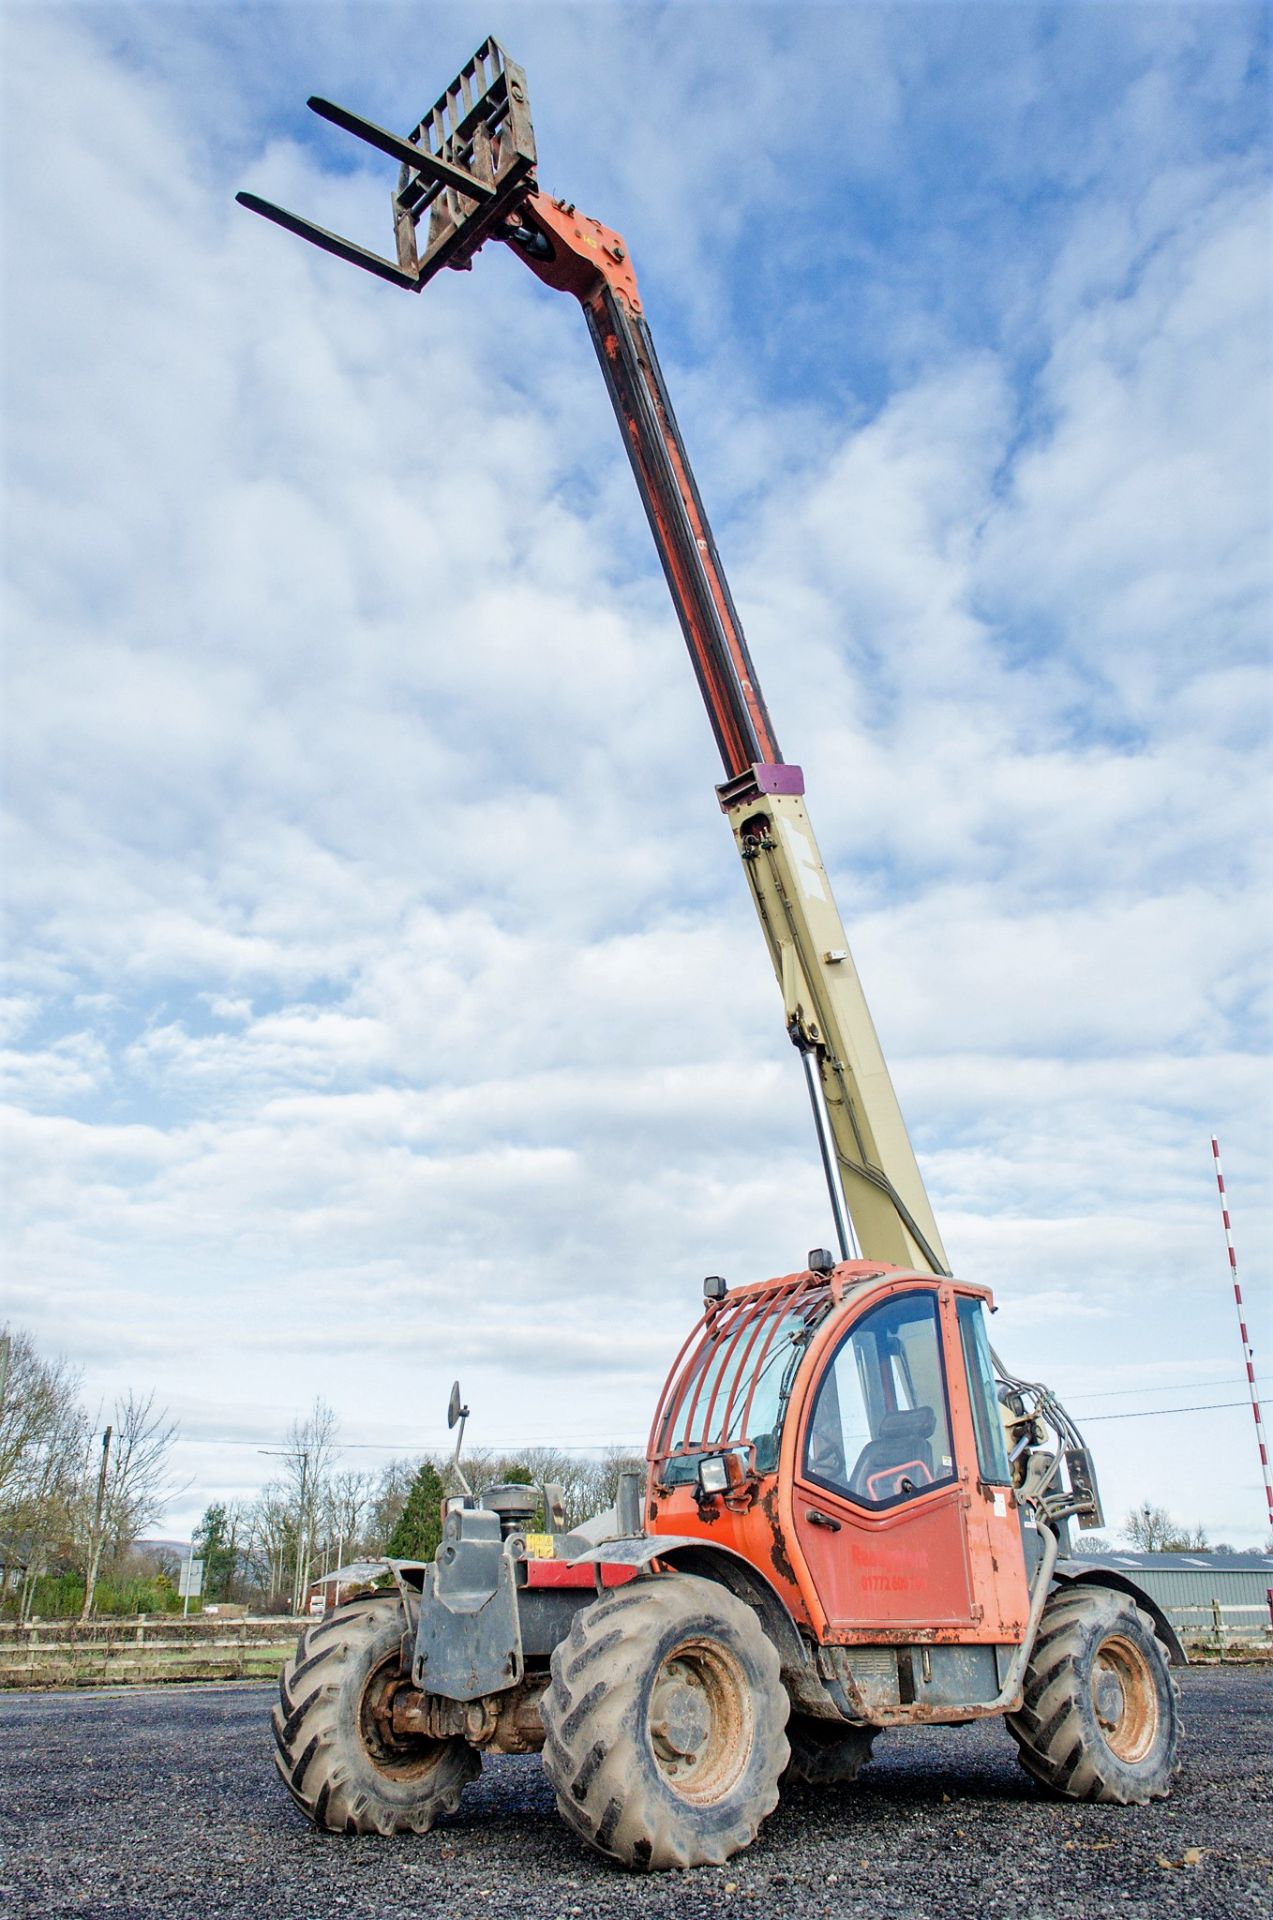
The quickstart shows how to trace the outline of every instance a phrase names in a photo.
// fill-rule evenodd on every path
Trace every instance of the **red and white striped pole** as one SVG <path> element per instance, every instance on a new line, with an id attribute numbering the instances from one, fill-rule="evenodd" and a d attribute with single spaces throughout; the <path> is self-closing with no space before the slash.
<path id="1" fill-rule="evenodd" d="M 1273 1530 L 1273 1477 L 1263 1424 L 1254 1367 L 1254 1355 L 1246 1324 L 1226 1192 L 1217 1137 L 1213 1135 L 1211 1141 L 1214 1164 L 1221 1205 L 1225 1238 L 1243 1349 L 1244 1361 L 1249 1387 L 1265 1488 L 1268 1524 Z"/>

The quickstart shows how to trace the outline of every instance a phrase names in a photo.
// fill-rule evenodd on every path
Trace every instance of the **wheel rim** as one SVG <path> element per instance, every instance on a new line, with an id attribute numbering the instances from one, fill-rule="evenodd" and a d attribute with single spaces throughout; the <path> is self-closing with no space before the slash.
<path id="1" fill-rule="evenodd" d="M 666 1655 L 656 1673 L 649 1700 L 648 1725 L 651 1746 L 660 1772 L 679 1797 L 699 1805 L 722 1799 L 746 1768 L 754 1737 L 754 1713 L 751 1696 L 741 1665 L 729 1650 L 714 1641 L 695 1639 L 680 1643 Z"/>
<path id="2" fill-rule="evenodd" d="M 1153 1748 L 1158 1734 L 1160 1711 L 1155 1676 L 1142 1650 L 1123 1636 L 1111 1636 L 1102 1642 L 1094 1659 L 1091 1682 L 1092 1699 L 1097 1722 L 1107 1745 L 1119 1760 L 1132 1764 L 1143 1761 Z"/>
<path id="3" fill-rule="evenodd" d="M 380 1773 L 394 1780 L 417 1780 L 435 1768 L 446 1743 L 417 1735 L 402 1736 L 395 1733 L 392 1724 L 393 1697 L 403 1682 L 398 1653 L 396 1649 L 375 1666 L 365 1682 L 359 1704 L 358 1725 L 362 1745 L 369 1759 Z"/>

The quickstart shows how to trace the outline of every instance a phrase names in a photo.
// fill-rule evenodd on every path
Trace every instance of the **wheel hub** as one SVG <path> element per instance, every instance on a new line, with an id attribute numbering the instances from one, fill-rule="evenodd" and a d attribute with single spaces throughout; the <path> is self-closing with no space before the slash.
<path id="1" fill-rule="evenodd" d="M 729 1791 L 746 1767 L 754 1738 L 754 1709 L 744 1673 L 733 1652 L 718 1641 L 697 1636 L 669 1649 L 656 1673 L 649 1697 L 647 1725 L 650 1748 L 666 1783 L 682 1798 L 696 1804 L 712 1804 Z"/>
<path id="2" fill-rule="evenodd" d="M 1123 1635 L 1111 1635 L 1100 1644 L 1091 1671 L 1091 1698 L 1098 1725 L 1110 1750 L 1123 1762 L 1137 1765 L 1151 1752 L 1158 1733 L 1159 1705 L 1153 1675 L 1140 1648 Z"/>
<path id="3" fill-rule="evenodd" d="M 1094 1689 L 1097 1718 L 1102 1728 L 1107 1734 L 1116 1731 L 1126 1710 L 1126 1700 L 1121 1683 L 1116 1675 L 1107 1669 L 1098 1673 Z"/>
<path id="4" fill-rule="evenodd" d="M 364 1684 L 358 1712 L 358 1728 L 364 1752 L 377 1771 L 389 1778 L 410 1779 L 432 1770 L 447 1742 L 413 1731 L 400 1733 L 395 1726 L 394 1715 L 395 1700 L 404 1685 L 396 1649 L 372 1670 Z"/>
<path id="5" fill-rule="evenodd" d="M 661 1670 L 651 1698 L 650 1731 L 661 1763 L 671 1767 L 681 1764 L 693 1765 L 700 1757 L 711 1733 L 711 1708 L 701 1682 L 695 1672 L 683 1662 L 671 1659 Z"/>

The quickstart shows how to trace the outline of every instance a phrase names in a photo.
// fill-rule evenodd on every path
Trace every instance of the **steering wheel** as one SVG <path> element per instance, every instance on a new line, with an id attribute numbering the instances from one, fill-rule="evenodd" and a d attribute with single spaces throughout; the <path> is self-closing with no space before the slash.
<path id="1" fill-rule="evenodd" d="M 921 1485 L 927 1486 L 933 1484 L 933 1474 L 922 1460 L 913 1460 L 882 1469 L 866 1477 L 865 1491 L 868 1498 L 876 1501 L 892 1498 L 898 1495 L 918 1491 Z M 880 1492 L 880 1483 L 895 1479 L 896 1483 L 890 1490 Z"/>
<path id="2" fill-rule="evenodd" d="M 820 1428 L 816 1423 L 810 1432 L 807 1457 L 809 1470 L 819 1478 L 843 1484 L 845 1480 L 845 1462 L 842 1443 L 839 1435 Z"/>

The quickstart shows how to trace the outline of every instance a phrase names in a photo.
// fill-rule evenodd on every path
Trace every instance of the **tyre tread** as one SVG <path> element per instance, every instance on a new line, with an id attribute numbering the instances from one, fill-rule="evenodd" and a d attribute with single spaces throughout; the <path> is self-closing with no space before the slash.
<path id="1" fill-rule="evenodd" d="M 1020 1709 L 1006 1717 L 1023 1769 L 1036 1783 L 1065 1798 L 1119 1804 L 1144 1804 L 1167 1795 L 1180 1764 L 1179 1690 L 1153 1618 L 1128 1595 L 1114 1588 L 1079 1584 L 1053 1595 L 1046 1605 L 1026 1675 Z M 1125 1762 L 1105 1743 L 1091 1705 L 1090 1680 L 1093 1659 L 1106 1633 L 1116 1628 L 1123 1637 L 1142 1641 L 1142 1652 L 1160 1668 L 1160 1738 L 1153 1751 L 1138 1763 Z"/>
<path id="2" fill-rule="evenodd" d="M 373 1663 L 382 1644 L 401 1631 L 402 1609 L 397 1594 L 381 1593 L 348 1603 L 327 1619 L 306 1628 L 280 1678 L 279 1699 L 271 1714 L 276 1766 L 292 1798 L 314 1825 L 331 1832 L 364 1833 L 427 1832 L 439 1813 L 455 1809 L 462 1786 L 480 1770 L 480 1755 L 460 1740 L 444 1744 L 434 1772 L 422 1780 L 416 1798 L 378 1786 L 381 1779 L 366 1756 L 341 1688 L 357 1683 L 359 1663 Z M 318 1683 L 305 1689 L 312 1676 Z"/>
<path id="3" fill-rule="evenodd" d="M 778 1656 L 753 1609 L 716 1582 L 677 1572 L 641 1579 L 581 1610 L 552 1656 L 552 1681 L 541 1705 L 546 1737 L 542 1757 L 564 1822 L 597 1851 L 635 1870 L 720 1864 L 753 1840 L 760 1825 L 778 1802 L 778 1782 L 790 1752 L 783 1728 L 789 1711 Z M 753 1696 L 759 1699 L 747 1789 L 704 1808 L 678 1797 L 658 1770 L 644 1736 L 633 1731 L 640 1686 L 670 1634 L 682 1625 L 688 1635 L 705 1628 L 716 1631 L 751 1668 Z M 608 1655 L 605 1677 L 590 1684 L 594 1662 Z"/>

